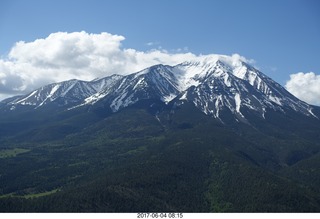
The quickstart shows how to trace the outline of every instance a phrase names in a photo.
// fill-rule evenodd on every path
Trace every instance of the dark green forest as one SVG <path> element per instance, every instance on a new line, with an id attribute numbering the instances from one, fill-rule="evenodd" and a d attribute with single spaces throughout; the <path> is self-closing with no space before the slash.
<path id="1" fill-rule="evenodd" d="M 126 108 L 116 113 L 110 113 L 101 109 L 79 109 L 79 112 L 53 112 L 48 117 L 48 110 L 34 114 L 24 111 L 15 117 L 20 118 L 13 123 L 7 115 L 0 115 L 0 212 L 320 212 L 320 143 L 319 138 L 320 123 L 301 117 L 287 115 L 283 116 L 270 112 L 267 123 L 256 119 L 250 124 L 235 122 L 225 124 L 197 110 L 190 103 L 173 110 L 160 105 L 156 108 L 148 108 L 142 104 Z"/>

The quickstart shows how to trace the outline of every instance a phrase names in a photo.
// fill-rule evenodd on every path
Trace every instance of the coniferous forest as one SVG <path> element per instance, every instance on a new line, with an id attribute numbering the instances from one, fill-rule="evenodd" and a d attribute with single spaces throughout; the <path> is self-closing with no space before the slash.
<path id="1" fill-rule="evenodd" d="M 256 120 L 255 128 L 248 124 L 234 122 L 223 124 L 219 121 L 195 109 L 194 105 L 186 104 L 172 111 L 159 103 L 157 108 L 146 108 L 146 103 L 139 103 L 115 113 L 108 113 L 98 108 L 93 110 L 85 109 L 71 116 L 66 112 L 53 112 L 50 117 L 40 111 L 36 115 L 29 112 L 21 112 L 20 119 L 13 123 L 3 114 L 1 120 L 0 177 L 0 212 L 320 212 L 320 195 L 319 140 L 318 131 L 320 127 L 318 123 L 313 123 L 314 131 L 296 129 L 310 123 L 303 118 L 295 118 L 291 124 L 282 122 L 283 118 L 270 113 L 269 123 L 260 123 Z"/>

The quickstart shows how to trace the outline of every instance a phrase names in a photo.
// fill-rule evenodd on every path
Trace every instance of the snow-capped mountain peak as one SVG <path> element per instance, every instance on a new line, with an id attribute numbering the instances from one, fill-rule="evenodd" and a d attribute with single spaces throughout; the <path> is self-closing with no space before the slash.
<path id="1" fill-rule="evenodd" d="M 102 102 L 104 106 L 108 106 L 114 112 L 145 99 L 159 100 L 165 103 L 173 102 L 177 104 L 182 104 L 187 101 L 193 104 L 204 113 L 220 119 L 222 114 L 227 111 L 232 113 L 237 120 L 245 121 L 247 112 L 251 112 L 263 118 L 268 110 L 278 111 L 283 113 L 289 109 L 305 115 L 316 117 L 312 110 L 313 107 L 293 96 L 280 85 L 246 62 L 244 58 L 238 55 L 229 56 L 219 55 L 209 55 L 207 56 L 200 56 L 173 66 L 159 64 L 145 69 L 136 73 L 124 76 L 120 75 L 114 75 L 99 79 L 87 82 L 85 81 L 73 80 L 47 85 L 36 90 L 27 95 L 3 102 L 2 106 L 22 106 L 27 105 L 36 108 L 42 107 L 48 104 L 53 104 L 71 109 L 87 105 L 94 105 L 99 102 Z"/>
<path id="2" fill-rule="evenodd" d="M 179 64 L 175 68 L 180 85 L 180 89 L 183 93 L 179 96 L 180 100 L 187 100 L 194 103 L 200 109 L 207 114 L 211 114 L 215 117 L 219 117 L 219 112 L 226 108 L 235 114 L 239 117 L 244 118 L 242 110 L 252 110 L 258 113 L 261 117 L 265 117 L 266 108 L 279 111 L 284 111 L 284 108 L 289 108 L 295 111 L 306 115 L 315 116 L 312 111 L 312 107 L 304 102 L 299 100 L 287 91 L 280 85 L 250 65 L 246 63 L 238 56 L 228 56 L 214 55 L 212 56 L 206 56 L 190 61 Z"/>

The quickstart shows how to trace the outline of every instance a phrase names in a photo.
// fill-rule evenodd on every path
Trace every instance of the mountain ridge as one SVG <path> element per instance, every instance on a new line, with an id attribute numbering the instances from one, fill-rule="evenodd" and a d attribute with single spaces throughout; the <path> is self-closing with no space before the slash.
<path id="1" fill-rule="evenodd" d="M 174 66 L 159 64 L 128 75 L 113 75 L 91 81 L 72 80 L 46 85 L 22 97 L 14 97 L 4 100 L 0 109 L 14 110 L 18 106 L 26 105 L 36 109 L 47 104 L 55 104 L 59 106 L 68 108 L 69 110 L 88 105 L 94 105 L 99 102 L 103 102 L 107 106 L 114 112 L 131 105 L 140 100 L 147 99 L 157 99 L 167 104 L 172 101 L 182 104 L 185 100 L 194 103 L 204 114 L 209 114 L 218 119 L 220 111 L 229 110 L 238 120 L 247 121 L 241 111 L 248 110 L 259 114 L 260 117 L 265 118 L 266 109 L 268 108 L 285 113 L 286 108 L 292 109 L 298 113 L 318 118 L 320 115 L 315 115 L 312 110 L 317 107 L 308 104 L 300 100 L 291 94 L 279 84 L 255 68 L 238 58 L 226 56 L 209 55 L 183 62 Z"/>

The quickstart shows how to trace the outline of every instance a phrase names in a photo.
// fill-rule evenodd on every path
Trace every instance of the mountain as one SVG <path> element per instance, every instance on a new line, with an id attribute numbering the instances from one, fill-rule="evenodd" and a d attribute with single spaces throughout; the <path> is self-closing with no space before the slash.
<path id="1" fill-rule="evenodd" d="M 209 61 L 182 64 L 177 67 L 186 72 L 191 71 L 200 72 L 192 78 L 197 82 L 197 86 L 191 87 L 184 91 L 179 100 L 186 100 L 192 102 L 206 114 L 210 114 L 219 119 L 219 113 L 225 109 L 228 109 L 240 119 L 245 119 L 244 113 L 248 112 L 257 114 L 264 118 L 266 110 L 271 109 L 277 111 L 283 111 L 290 109 L 303 114 L 316 117 L 313 113 L 311 106 L 299 100 L 289 93 L 280 85 L 257 70 L 247 64 L 242 62 L 235 65 L 229 65 L 219 60 L 214 63 Z"/>
<path id="2" fill-rule="evenodd" d="M 91 96 L 99 91 L 105 87 L 112 85 L 116 81 L 122 77 L 118 75 L 114 75 L 99 80 L 89 81 L 90 82 L 80 81 L 75 79 L 58 83 L 50 84 L 42 87 L 24 96 L 20 96 L 12 98 L 7 99 L 1 102 L 4 102 L 8 108 L 10 105 L 10 110 L 14 110 L 18 106 L 30 106 L 35 109 L 47 105 L 54 104 L 58 106 L 72 106 L 81 103 L 86 98 Z"/>
<path id="3" fill-rule="evenodd" d="M 25 96 L 13 98 L 2 102 L 6 107 L 2 106 L 1 108 L 14 109 L 21 106 L 31 106 L 35 109 L 47 105 L 53 104 L 71 109 L 87 105 L 94 105 L 99 102 L 102 102 L 114 112 L 131 105 L 141 100 L 150 99 L 157 99 L 167 104 L 170 102 L 177 104 L 181 104 L 186 101 L 191 102 L 199 109 L 206 114 L 210 115 L 221 120 L 220 115 L 225 111 L 229 111 L 235 116 L 237 120 L 246 121 L 245 114 L 256 114 L 264 118 L 265 114 L 268 110 L 279 111 L 284 112 L 289 109 L 301 114 L 317 118 L 313 111 L 314 107 L 298 99 L 288 92 L 280 85 L 250 65 L 240 60 L 233 61 L 231 57 L 214 55 L 207 56 L 184 62 L 175 66 L 157 65 L 135 73 L 126 76 L 114 75 L 98 80 L 88 82 L 73 80 L 48 85 L 38 89 Z"/>
<path id="4" fill-rule="evenodd" d="M 91 81 L 72 80 L 46 85 L 26 95 L 13 97 L 0 102 L 0 212 L 320 212 L 320 173 L 318 168 L 320 161 L 320 107 L 310 105 L 296 98 L 275 81 L 244 61 L 223 55 L 210 55 L 192 59 L 173 66 L 159 64 L 128 75 L 114 75 Z"/>

